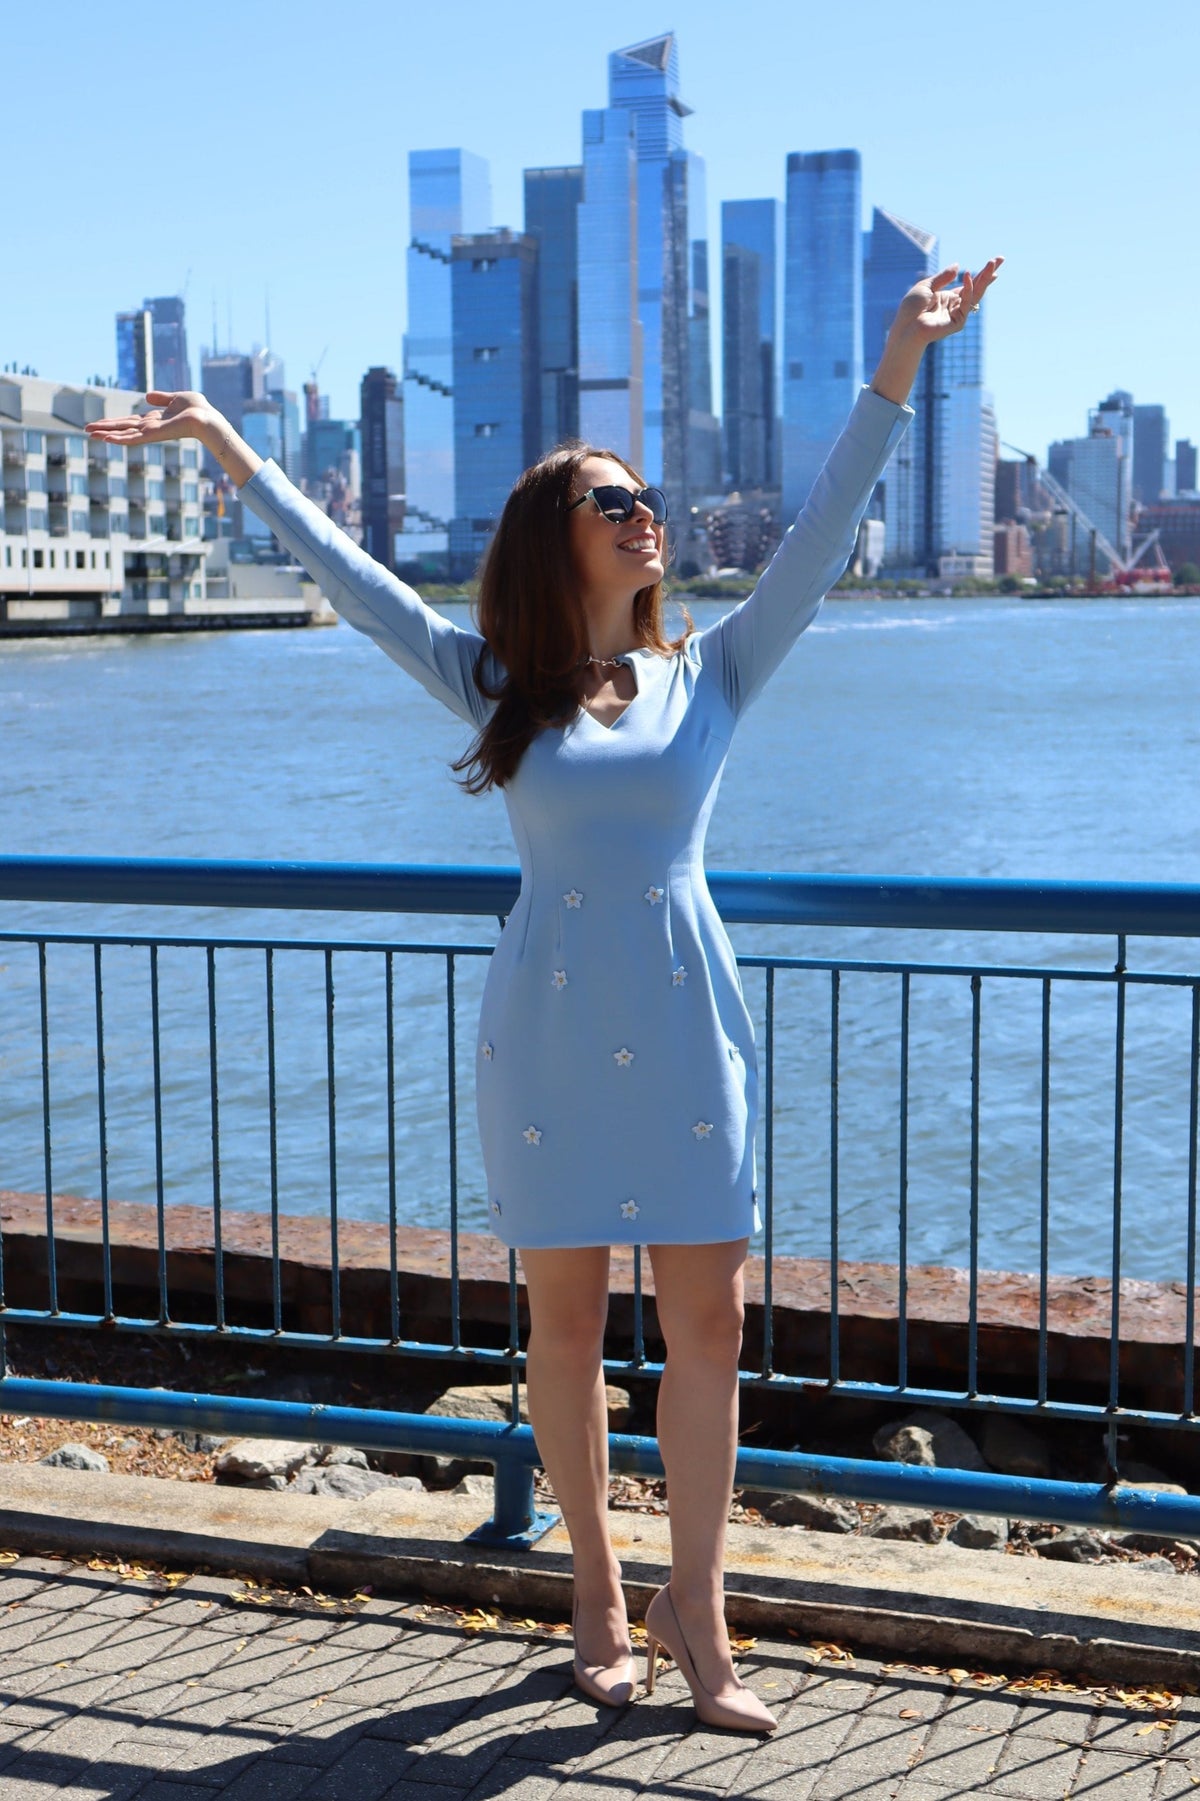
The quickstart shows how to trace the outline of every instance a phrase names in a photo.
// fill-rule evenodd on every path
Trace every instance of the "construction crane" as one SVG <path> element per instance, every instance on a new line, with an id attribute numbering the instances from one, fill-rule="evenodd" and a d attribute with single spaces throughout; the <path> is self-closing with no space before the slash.
<path id="1" fill-rule="evenodd" d="M 1159 585 L 1171 579 L 1170 570 L 1162 551 L 1158 528 L 1150 533 L 1130 557 L 1123 556 L 1071 495 L 1046 469 L 1042 468 L 1034 455 L 1004 440 L 1003 447 L 1016 452 L 1036 473 L 1036 480 L 1055 504 L 1056 510 L 1067 513 L 1090 542 L 1091 578 L 1095 582 L 1095 552 L 1099 552 L 1109 564 L 1113 586 L 1132 588 L 1139 579 L 1148 579 Z M 1155 560 L 1135 574 L 1142 559 L 1153 548 L 1156 553 Z"/>

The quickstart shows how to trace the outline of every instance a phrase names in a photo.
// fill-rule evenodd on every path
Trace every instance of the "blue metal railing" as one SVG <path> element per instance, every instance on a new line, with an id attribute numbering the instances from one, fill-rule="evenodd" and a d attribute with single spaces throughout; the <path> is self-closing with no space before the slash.
<path id="1" fill-rule="evenodd" d="M 1130 937 L 1200 940 L 1200 887 L 713 873 L 709 887 L 726 922 L 790 927 L 1116 937 L 1114 963 L 742 954 L 739 967 L 761 972 L 766 1025 L 763 1063 L 765 1266 L 760 1368 L 741 1372 L 745 1386 L 1097 1422 L 1107 1430 L 1110 1472 L 1116 1473 L 1119 1426 L 1195 1431 L 1194 1314 L 1200 1016 L 1200 972 L 1129 967 Z M 0 1254 L 0 1323 L 367 1351 L 503 1369 L 511 1378 L 513 1425 L 496 1428 L 417 1415 L 3 1377 L 0 1407 L 49 1415 L 311 1438 L 315 1441 L 482 1457 L 496 1465 L 496 1505 L 487 1537 L 523 1544 L 547 1522 L 534 1508 L 532 1433 L 516 1423 L 520 1352 L 516 1254 L 508 1255 L 508 1345 L 470 1344 L 462 1319 L 455 978 L 459 963 L 490 955 L 487 944 L 312 937 L 41 929 L 0 931 L 0 943 L 35 951 L 45 1237 L 45 1305 L 5 1300 Z M 1127 1000 L 1137 987 L 1178 990 L 1189 1002 L 1187 1174 L 1181 1197 L 1186 1237 L 1185 1320 L 1178 1347 L 1180 1405 L 1123 1404 L 1120 1353 Z M 1104 1403 L 1049 1393 L 1049 1174 L 1052 994 L 1059 984 L 1114 992 L 1109 1360 Z M 86 905 L 506 916 L 518 894 L 515 869 L 107 859 L 0 858 L 0 901 Z M 913 987 L 934 977 L 966 982 L 970 996 L 969 1203 L 966 1350 L 961 1388 L 910 1381 L 909 1141 Z M 1036 1388 L 980 1389 L 981 1029 L 983 981 L 1030 985 L 1038 1000 L 1039 1272 Z M 843 1373 L 841 1315 L 843 982 L 851 974 L 899 978 L 896 1382 L 852 1380 Z M 792 971 L 828 979 L 828 1355 L 816 1374 L 776 1367 L 774 1260 L 779 977 Z M 442 967 L 445 1029 L 450 1318 L 445 1342 L 406 1336 L 399 1299 L 396 1098 L 396 959 Z M 382 966 L 387 1043 L 379 1068 L 387 1104 L 388 1317 L 386 1331 L 347 1330 L 343 1291 L 335 970 L 348 958 Z M 765 1490 L 803 1489 L 975 1511 L 1200 1536 L 1200 1500 L 1112 1488 L 742 1449 L 736 1481 Z M 323 1071 L 329 1271 L 328 1331 L 289 1325 L 281 1280 L 280 1051 L 276 1026 L 279 957 L 287 951 L 318 959 L 323 997 Z M 228 1198 L 223 1186 L 222 1018 L 218 973 L 228 956 L 261 958 L 264 999 L 270 1239 L 270 1324 L 231 1320 L 226 1285 Z M 179 1319 L 171 1310 L 167 1223 L 172 1185 L 164 1126 L 162 953 L 178 949 L 202 956 L 213 1285 L 211 1319 Z M 154 1318 L 119 1312 L 113 1272 L 108 1125 L 110 1096 L 105 970 L 118 949 L 144 956 L 149 980 L 149 1048 L 157 1307 Z M 70 949 L 91 951 L 90 1000 L 101 1223 L 99 1311 L 61 1305 L 54 1175 L 56 1102 L 63 1079 L 52 1058 L 49 966 Z M 662 1374 L 644 1350 L 640 1252 L 634 1252 L 633 1358 L 605 1360 L 609 1376 Z M 654 1440 L 612 1435 L 613 1470 L 662 1474 Z"/>

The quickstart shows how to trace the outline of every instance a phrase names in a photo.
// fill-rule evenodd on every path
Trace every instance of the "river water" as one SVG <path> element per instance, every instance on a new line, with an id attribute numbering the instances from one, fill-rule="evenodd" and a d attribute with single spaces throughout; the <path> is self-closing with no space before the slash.
<path id="1" fill-rule="evenodd" d="M 709 868 L 1191 882 L 1200 868 L 1200 727 L 1191 682 L 1200 658 L 1200 608 L 1190 601 L 830 601 L 740 726 L 709 835 Z M 514 864 L 502 802 L 461 795 L 446 770 L 468 731 L 360 636 L 343 625 L 327 630 L 5 644 L 0 651 L 0 845 L 4 852 Z M 1185 1271 L 1190 996 L 1144 987 L 1129 993 L 1123 1173 L 1123 1271 L 1175 1279 Z M 1059 985 L 1052 1001 L 1050 1267 L 1060 1271 L 1105 1271 L 1111 1252 L 1115 997 L 1111 985 Z M 987 1267 L 1036 1269 L 1039 1251 L 1041 986 L 995 977 L 982 990 L 979 1173 L 980 1260 Z M 909 1110 L 909 1258 L 962 1264 L 969 1243 L 971 994 L 963 976 L 913 978 Z M 864 973 L 842 978 L 838 1155 L 841 1255 L 893 1259 L 897 1249 L 899 977 Z M 829 976 L 804 970 L 777 978 L 775 1247 L 822 1256 L 830 1246 Z M 447 1223 L 446 1029 L 440 958 L 396 958 L 396 1207 L 402 1222 Z M 276 961 L 280 1198 L 285 1212 L 325 1213 L 329 1188 L 323 958 L 282 951 Z M 381 1219 L 388 1209 L 383 980 L 379 960 L 337 956 L 338 1186 L 342 1214 Z M 158 961 L 163 1047 L 163 1171 L 167 1200 L 212 1200 L 204 953 L 166 948 Z M 240 951 L 218 954 L 223 1204 L 262 1208 L 269 1193 L 262 956 Z M 57 1192 L 99 1193 L 92 952 L 52 945 L 48 958 L 53 1186 Z M 152 1201 L 156 1177 L 147 954 L 106 951 L 105 992 L 110 1193 Z M 3 928 L 295 934 L 494 944 L 497 922 L 31 908 L 0 906 Z M 0 943 L 0 1188 L 42 1189 L 44 1154 L 36 951 Z M 734 927 L 739 951 L 1113 966 L 1112 941 L 979 939 Z M 474 1018 L 486 961 L 457 961 L 460 1220 L 486 1231 L 471 1082 Z M 1145 941 L 1129 946 L 1135 967 L 1193 970 L 1191 946 Z M 748 969 L 745 986 L 762 1045 L 762 976 Z M 699 625 L 722 609 L 703 602 L 691 608 Z"/>

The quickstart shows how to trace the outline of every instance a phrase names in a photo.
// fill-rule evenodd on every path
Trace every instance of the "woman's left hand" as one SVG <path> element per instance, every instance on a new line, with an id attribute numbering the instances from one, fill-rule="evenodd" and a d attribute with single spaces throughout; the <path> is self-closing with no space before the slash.
<path id="1" fill-rule="evenodd" d="M 959 287 L 951 287 L 959 273 L 958 265 L 952 265 L 915 284 L 903 298 L 891 329 L 896 335 L 909 336 L 923 347 L 927 344 L 963 330 L 1004 261 L 1004 257 L 992 257 L 976 275 L 964 270 Z"/>

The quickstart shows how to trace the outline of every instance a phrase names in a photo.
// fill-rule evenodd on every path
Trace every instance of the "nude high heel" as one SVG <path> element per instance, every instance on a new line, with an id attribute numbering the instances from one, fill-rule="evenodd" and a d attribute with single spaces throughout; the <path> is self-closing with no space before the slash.
<path id="1" fill-rule="evenodd" d="M 573 1673 L 575 1683 L 590 1698 L 605 1705 L 615 1707 L 623 1706 L 632 1699 L 636 1691 L 636 1668 L 631 1654 L 612 1667 L 601 1664 L 584 1665 L 577 1648 L 574 1652 Z M 576 1631 L 578 1602 L 576 1597 L 573 1601 L 572 1624 L 573 1637 Z"/>
<path id="2" fill-rule="evenodd" d="M 776 1730 L 778 1723 L 748 1687 L 740 1684 L 735 1697 L 717 1698 L 701 1684 L 686 1645 L 673 1604 L 668 1583 L 655 1594 L 646 1610 L 645 1620 L 648 1642 L 646 1694 L 653 1694 L 658 1650 L 660 1644 L 673 1659 L 689 1686 L 697 1714 L 704 1724 L 748 1732 L 768 1733 Z"/>

